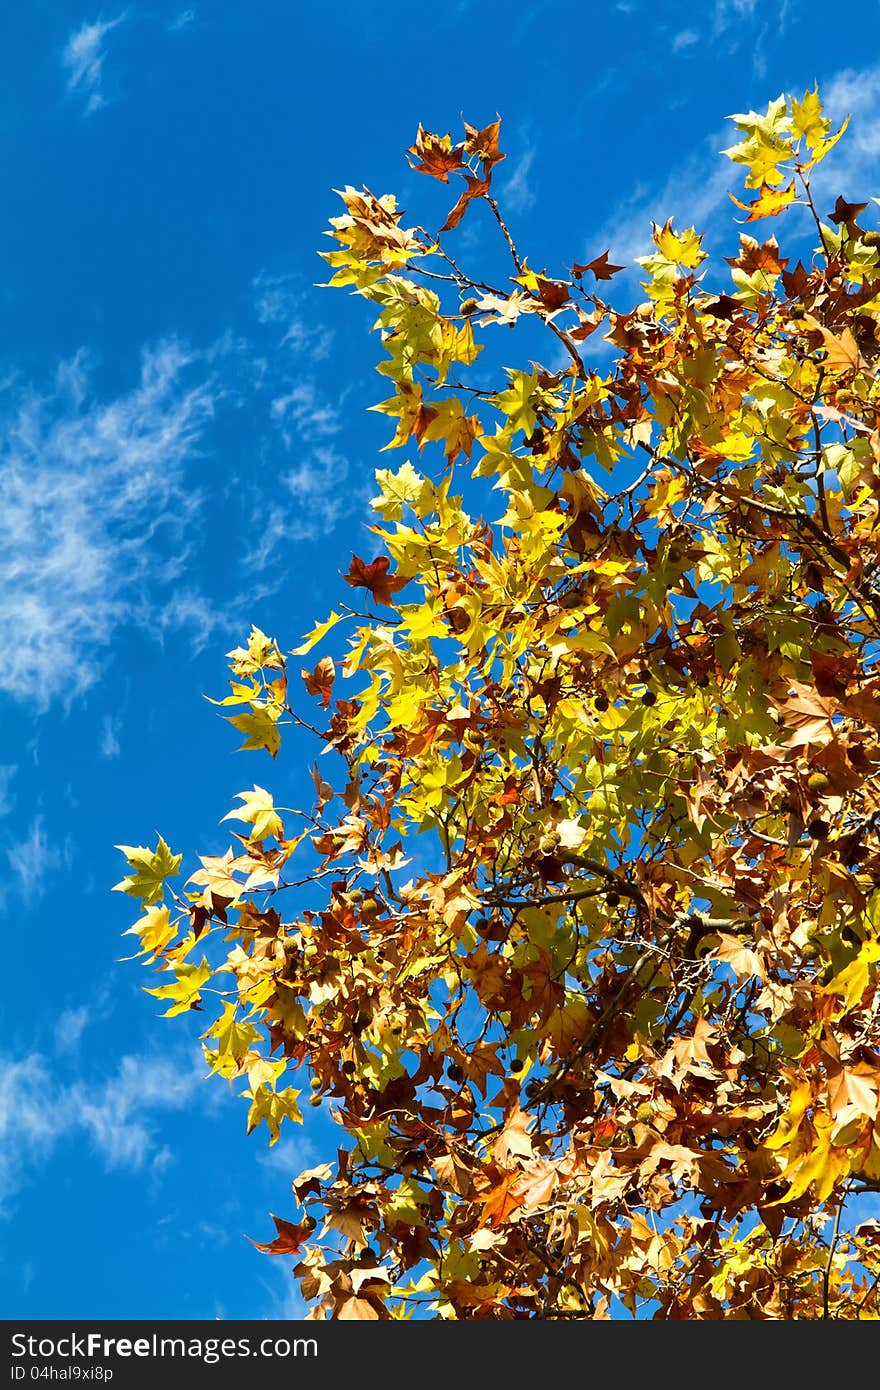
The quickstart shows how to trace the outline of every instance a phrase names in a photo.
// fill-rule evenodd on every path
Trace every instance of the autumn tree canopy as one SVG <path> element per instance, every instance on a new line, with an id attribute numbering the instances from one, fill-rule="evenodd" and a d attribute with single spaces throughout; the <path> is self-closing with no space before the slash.
<path id="1" fill-rule="evenodd" d="M 735 118 L 739 254 L 712 266 L 696 230 L 654 225 L 652 253 L 639 261 L 643 303 L 621 310 L 607 251 L 560 272 L 525 254 L 493 193 L 500 123 L 452 139 L 419 129 L 409 162 L 444 187 L 425 186 L 428 226 L 408 225 L 394 198 L 347 187 L 331 227 L 330 284 L 369 302 L 392 437 L 376 479 L 374 548 L 345 558 L 334 609 L 304 639 L 253 632 L 233 653 L 224 712 L 258 761 L 252 787 L 236 796 L 231 848 L 178 883 L 182 858 L 167 847 L 124 849 L 130 869 L 119 887 L 142 904 L 133 931 L 169 1016 L 198 1009 L 207 1065 L 248 1100 L 248 1129 L 300 1123 L 303 1092 L 339 1122 L 339 1153 L 293 1179 L 292 1204 L 263 1248 L 289 1258 L 316 1318 L 520 1318 L 811 1319 L 879 1316 L 880 1232 L 862 1194 L 880 1191 L 880 531 L 880 252 L 866 202 L 819 203 L 810 181 L 838 139 L 814 91 Z M 306 733 L 315 750 L 312 803 L 287 809 L 276 786 L 285 754 L 300 759 Z M 488 218 L 506 262 L 467 267 L 459 222 Z M 781 216 L 796 249 L 785 256 L 763 220 Z"/>

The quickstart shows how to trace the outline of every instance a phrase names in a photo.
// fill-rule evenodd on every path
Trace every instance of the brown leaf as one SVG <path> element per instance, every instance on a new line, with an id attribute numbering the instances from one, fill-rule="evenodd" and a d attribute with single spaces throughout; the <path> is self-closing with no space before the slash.
<path id="1" fill-rule="evenodd" d="M 570 298 L 568 289 L 564 283 L 550 280 L 540 277 L 536 277 L 539 297 L 543 306 L 549 310 L 554 311 L 562 307 Z"/>
<path id="2" fill-rule="evenodd" d="M 514 1210 L 524 1205 L 525 1197 L 511 1190 L 520 1175 L 518 1171 L 513 1170 L 504 1174 L 499 1183 L 480 1199 L 483 1206 L 483 1212 L 478 1225 L 483 1226 L 488 1224 L 497 1227 L 503 1224 Z"/>
<path id="3" fill-rule="evenodd" d="M 293 1224 L 275 1215 L 270 1213 L 278 1233 L 275 1239 L 268 1243 L 262 1243 L 247 1237 L 256 1248 L 269 1254 L 296 1254 L 303 1243 L 314 1230 L 314 1222 L 309 1221 L 299 1224 Z"/>
<path id="4" fill-rule="evenodd" d="M 342 577 L 353 587 L 366 587 L 376 601 L 387 606 L 392 606 L 391 595 L 403 588 L 408 581 L 396 575 L 389 574 L 390 561 L 387 556 L 379 556 L 368 564 L 353 554 L 349 572 Z"/>
<path id="5" fill-rule="evenodd" d="M 849 203 L 838 195 L 834 210 L 829 216 L 829 220 L 838 226 L 845 225 L 852 233 L 855 229 L 856 219 L 868 206 L 868 202 L 856 203 Z"/>
<path id="6" fill-rule="evenodd" d="M 572 275 L 579 279 L 587 272 L 591 272 L 597 281 L 609 280 L 617 273 L 625 269 L 623 265 L 612 264 L 609 260 L 609 252 L 606 251 L 589 262 L 582 264 L 576 264 L 572 266 Z"/>
<path id="7" fill-rule="evenodd" d="M 335 665 L 331 657 L 323 657 L 311 672 L 304 668 L 301 672 L 301 676 L 310 695 L 320 696 L 322 708 L 327 708 L 331 698 L 332 688 L 335 678 Z"/>
<path id="8" fill-rule="evenodd" d="M 466 174 L 466 188 L 452 208 L 440 230 L 441 233 L 453 229 L 458 226 L 469 204 L 474 198 L 479 197 L 488 192 L 490 185 L 489 179 L 479 179 Z"/>
<path id="9" fill-rule="evenodd" d="M 418 162 L 410 161 L 411 168 L 448 183 L 448 173 L 463 168 L 462 149 L 461 145 L 453 146 L 449 135 L 441 136 L 426 132 L 420 123 L 415 143 L 406 153 L 413 155 Z"/>
<path id="10" fill-rule="evenodd" d="M 501 121 L 497 118 L 494 122 L 481 129 L 472 126 L 466 122 L 464 123 L 465 137 L 464 147 L 467 154 L 479 157 L 488 168 L 504 159 L 505 155 L 498 150 L 498 140 Z"/>

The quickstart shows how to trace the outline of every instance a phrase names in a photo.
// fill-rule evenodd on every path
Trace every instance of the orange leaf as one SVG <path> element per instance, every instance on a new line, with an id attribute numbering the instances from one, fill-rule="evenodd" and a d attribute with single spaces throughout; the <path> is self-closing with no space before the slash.
<path id="1" fill-rule="evenodd" d="M 296 1254 L 314 1228 L 314 1222 L 307 1222 L 297 1225 L 271 1214 L 278 1233 L 275 1239 L 268 1243 L 261 1243 L 247 1237 L 256 1248 L 267 1253 L 276 1254 Z"/>
<path id="2" fill-rule="evenodd" d="M 833 370 L 845 371 L 858 369 L 861 360 L 858 346 L 850 329 L 847 326 L 839 336 L 824 328 L 820 328 L 825 345 L 826 353 L 825 365 Z"/>
<path id="3" fill-rule="evenodd" d="M 793 179 L 789 186 L 783 189 L 775 189 L 764 185 L 760 190 L 757 200 L 750 204 L 742 202 L 732 194 L 728 194 L 735 205 L 749 213 L 745 221 L 749 222 L 763 218 L 776 216 L 783 211 L 786 206 L 795 201 L 795 183 Z"/>
<path id="4" fill-rule="evenodd" d="M 448 172 L 463 168 L 461 145 L 453 147 L 449 135 L 441 136 L 426 132 L 420 123 L 415 143 L 407 152 L 417 159 L 418 163 L 409 162 L 415 170 L 448 183 Z"/>
<path id="5" fill-rule="evenodd" d="M 510 1191 L 521 1175 L 517 1170 L 504 1174 L 500 1183 L 481 1199 L 483 1206 L 483 1214 L 478 1224 L 482 1226 L 489 1224 L 496 1227 L 504 1223 L 513 1211 L 525 1204 L 525 1197 L 520 1193 Z"/>

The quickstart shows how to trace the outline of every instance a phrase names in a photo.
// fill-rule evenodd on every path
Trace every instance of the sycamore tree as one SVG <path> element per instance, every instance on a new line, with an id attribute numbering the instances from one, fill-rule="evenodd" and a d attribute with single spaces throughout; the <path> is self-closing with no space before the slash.
<path id="1" fill-rule="evenodd" d="M 880 530 L 880 235 L 863 225 L 868 203 L 820 205 L 810 182 L 837 139 L 815 91 L 733 118 L 739 139 L 726 153 L 746 178 L 732 214 L 742 226 L 783 215 L 800 255 L 741 231 L 737 255 L 713 269 L 696 230 L 654 225 L 652 253 L 639 261 L 645 299 L 628 310 L 607 303 L 608 253 L 557 274 L 525 258 L 492 191 L 500 126 L 466 127 L 461 142 L 418 130 L 411 164 L 438 182 L 440 232 L 406 224 L 394 198 L 347 187 L 331 227 L 330 282 L 369 303 L 395 446 L 412 456 L 376 472 L 374 550 L 346 559 L 333 611 L 292 648 L 256 629 L 232 654 L 227 716 L 264 767 L 236 798 L 230 847 L 174 886 L 183 859 L 166 845 L 124 849 L 130 871 L 118 886 L 142 903 L 133 929 L 168 1015 L 198 1014 L 207 1065 L 248 1100 L 248 1130 L 300 1123 L 303 1091 L 339 1124 L 339 1152 L 293 1179 L 293 1200 L 263 1248 L 291 1259 L 313 1317 L 355 1319 L 689 1318 L 876 1318 L 880 1312 L 880 1227 L 871 1193 L 880 1192 Z M 504 257 L 469 270 L 456 253 L 455 229 L 465 216 L 489 219 Z M 301 758 L 306 734 L 316 753 L 307 805 L 284 807 L 273 759 Z M 494 366 L 515 342 L 500 326 L 520 333 L 521 367 Z"/>

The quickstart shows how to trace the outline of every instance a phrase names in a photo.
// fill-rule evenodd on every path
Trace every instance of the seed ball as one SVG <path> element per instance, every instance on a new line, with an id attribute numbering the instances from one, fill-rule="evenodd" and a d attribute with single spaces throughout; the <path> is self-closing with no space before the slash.
<path id="1" fill-rule="evenodd" d="M 828 790 L 830 783 L 829 779 L 825 773 L 817 771 L 810 775 L 807 782 L 808 787 L 812 792 L 822 793 Z"/>
<path id="2" fill-rule="evenodd" d="M 448 1066 L 448 1075 L 450 1080 L 456 1083 L 461 1083 L 464 1079 L 464 1073 L 461 1067 L 454 1063 L 453 1063 Z"/>
<path id="3" fill-rule="evenodd" d="M 345 1060 L 342 1065 L 342 1069 L 343 1073 L 349 1076 L 353 1075 L 356 1070 L 356 1066 L 353 1060 Z"/>
<path id="4" fill-rule="evenodd" d="M 812 840 L 822 841 L 827 838 L 829 831 L 829 826 L 827 821 L 818 818 L 810 821 L 807 827 L 808 834 Z"/>
<path id="5" fill-rule="evenodd" d="M 314 1094 L 309 1097 L 309 1104 L 314 1107 L 319 1107 L 322 1103 L 322 1098 L 319 1094 Z"/>
<path id="6" fill-rule="evenodd" d="M 510 1071 L 515 1074 L 519 1073 L 524 1068 L 524 1063 L 522 1059 L 518 1058 L 514 1058 L 510 1063 Z"/>
<path id="7" fill-rule="evenodd" d="M 609 700 L 603 693 L 602 695 L 597 696 L 594 702 L 595 709 L 600 712 L 605 712 L 609 707 Z"/>
<path id="8" fill-rule="evenodd" d="M 312 1090 L 319 1090 L 322 1084 L 321 1080 L 317 1076 L 313 1076 L 310 1081 L 310 1086 Z"/>
<path id="9" fill-rule="evenodd" d="M 642 695 L 642 704 L 649 707 L 654 706 L 657 701 L 657 696 L 653 691 L 649 690 Z"/>
<path id="10" fill-rule="evenodd" d="M 620 894 L 615 891 L 607 892 L 605 899 L 607 905 L 611 907 L 616 907 L 621 902 Z"/>
<path id="11" fill-rule="evenodd" d="M 636 1113 L 636 1117 L 639 1122 L 646 1124 L 651 1123 L 655 1117 L 655 1112 L 653 1104 L 649 1101 L 645 1101 L 639 1105 Z"/>

